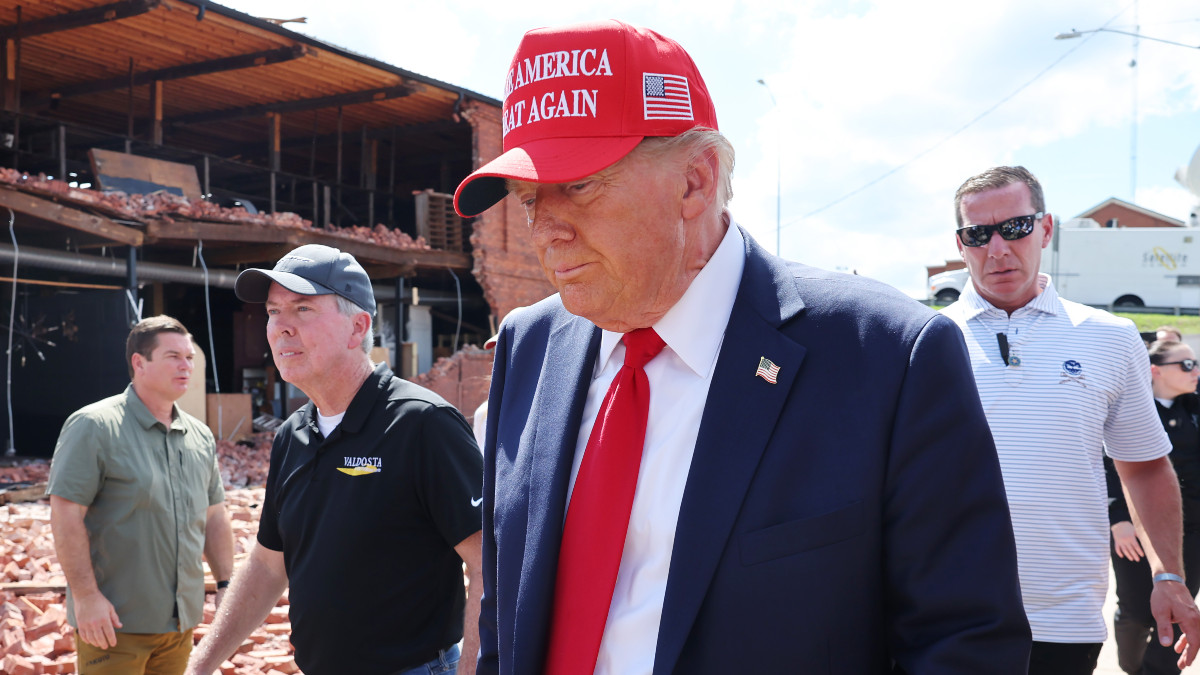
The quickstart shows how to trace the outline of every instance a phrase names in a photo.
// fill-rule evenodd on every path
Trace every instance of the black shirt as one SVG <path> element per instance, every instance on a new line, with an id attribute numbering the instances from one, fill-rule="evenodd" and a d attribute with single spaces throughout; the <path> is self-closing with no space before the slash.
<path id="1" fill-rule="evenodd" d="M 258 539 L 264 547 L 283 552 L 290 585 L 290 614 L 297 666 L 310 675 L 329 673 L 389 673 L 422 664 L 461 639 L 465 598 L 461 560 L 453 547 L 481 529 L 482 461 L 468 423 L 456 409 L 432 392 L 397 377 L 381 363 L 358 391 L 337 428 L 326 439 L 320 435 L 311 401 L 290 417 L 275 436 Z"/>
<path id="2" fill-rule="evenodd" d="M 1200 397 L 1190 393 L 1176 397 L 1170 409 L 1155 400 L 1156 408 L 1172 446 L 1169 457 L 1179 480 L 1182 499 L 1184 528 L 1188 533 L 1200 533 L 1200 427 L 1197 423 L 1200 418 Z M 1112 461 L 1105 455 L 1106 474 L 1110 504 L 1110 524 L 1132 520 Z"/>

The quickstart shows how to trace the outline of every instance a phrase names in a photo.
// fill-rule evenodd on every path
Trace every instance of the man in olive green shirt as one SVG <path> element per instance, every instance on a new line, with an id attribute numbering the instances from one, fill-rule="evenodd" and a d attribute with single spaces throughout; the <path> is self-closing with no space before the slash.
<path id="1" fill-rule="evenodd" d="M 158 315 L 135 324 L 127 340 L 126 359 L 132 382 L 123 393 L 92 404 L 72 414 L 64 424 L 53 457 L 48 488 L 56 551 L 68 583 L 67 606 L 69 622 L 75 627 L 80 675 L 111 673 L 183 673 L 192 645 L 192 629 L 202 619 L 204 596 L 202 553 L 218 582 L 218 605 L 233 568 L 233 540 L 211 431 L 174 404 L 188 389 L 195 352 L 189 332 L 176 319 Z"/>

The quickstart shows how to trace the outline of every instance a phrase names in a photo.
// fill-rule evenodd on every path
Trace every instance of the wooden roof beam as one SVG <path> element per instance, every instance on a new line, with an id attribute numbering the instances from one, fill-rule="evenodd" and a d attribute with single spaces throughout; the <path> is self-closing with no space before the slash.
<path id="1" fill-rule="evenodd" d="M 121 1 L 85 9 L 63 13 L 12 25 L 0 26 L 0 40 L 15 39 L 19 33 L 22 39 L 35 36 L 75 29 L 136 16 L 150 12 L 161 4 L 162 0 L 123 0 Z"/>
<path id="2" fill-rule="evenodd" d="M 309 55 L 315 56 L 318 52 L 303 45 L 297 44 L 292 46 L 192 63 L 134 74 L 133 83 L 137 87 L 155 82 L 180 79 L 269 65 L 286 62 Z M 23 96 L 23 104 L 28 107 L 40 107 L 58 99 L 129 88 L 130 84 L 128 74 L 116 77 L 68 85 L 55 89 L 29 93 Z"/>
<path id="3" fill-rule="evenodd" d="M 315 98 L 276 102 L 239 108 L 182 115 L 171 118 L 168 123 L 174 126 L 223 122 L 235 119 L 263 116 L 269 113 L 287 113 L 373 102 L 405 97 L 420 90 L 420 85 L 400 85 Z"/>

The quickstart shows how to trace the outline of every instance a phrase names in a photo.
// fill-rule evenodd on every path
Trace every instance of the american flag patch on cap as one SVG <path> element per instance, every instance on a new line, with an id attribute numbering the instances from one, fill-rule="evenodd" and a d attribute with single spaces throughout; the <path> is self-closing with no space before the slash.
<path id="1" fill-rule="evenodd" d="M 643 73 L 644 119 L 672 119 L 693 120 L 693 115 L 690 92 L 687 78 L 683 76 L 651 73 Z"/>

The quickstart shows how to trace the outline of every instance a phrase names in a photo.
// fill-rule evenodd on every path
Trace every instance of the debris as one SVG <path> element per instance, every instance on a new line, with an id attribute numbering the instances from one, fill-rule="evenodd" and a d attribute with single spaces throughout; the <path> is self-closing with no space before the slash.
<path id="1" fill-rule="evenodd" d="M 64 588 L 65 581 L 58 563 L 49 522 L 50 512 L 48 502 L 0 505 L 0 527 L 6 534 L 0 541 L 0 674 L 75 673 L 76 666 L 73 630 L 66 622 L 65 591 L 44 588 Z M 299 672 L 293 659 L 287 610 L 289 604 L 286 591 L 261 627 L 256 629 L 220 669 L 224 675 L 266 675 L 272 671 L 286 675 Z M 244 560 L 255 544 L 264 488 L 232 489 L 226 492 L 226 506 L 230 509 L 237 560 Z M 193 631 L 197 642 L 206 634 L 215 612 L 215 593 L 206 593 L 203 623 Z"/>
<path id="2" fill-rule="evenodd" d="M 207 201 L 193 201 L 183 196 L 161 191 L 145 195 L 115 191 L 107 192 L 92 189 L 72 187 L 67 182 L 48 178 L 41 173 L 35 175 L 0 166 L 0 182 L 10 185 L 22 191 L 50 198 L 82 209 L 102 212 L 110 216 L 144 223 L 156 219 L 168 221 L 187 220 L 233 223 L 273 228 L 313 229 L 313 223 L 292 212 L 251 213 L 242 207 L 227 208 Z M 408 250 L 418 249 L 431 250 L 429 245 L 421 236 L 415 239 L 399 230 L 377 224 L 373 227 L 359 226 L 317 228 L 328 234 L 395 249 Z"/>

